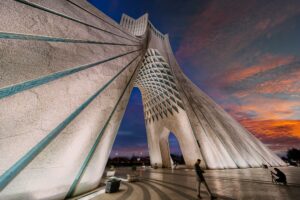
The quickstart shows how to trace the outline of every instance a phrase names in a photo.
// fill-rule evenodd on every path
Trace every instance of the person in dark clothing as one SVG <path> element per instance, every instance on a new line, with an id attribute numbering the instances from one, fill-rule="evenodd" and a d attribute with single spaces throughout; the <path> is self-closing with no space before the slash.
<path id="1" fill-rule="evenodd" d="M 203 182 L 211 198 L 212 199 L 216 199 L 215 195 L 214 197 L 210 190 L 207 184 L 203 175 L 203 173 L 206 173 L 201 169 L 200 165 L 201 161 L 202 160 L 198 159 L 194 166 L 197 178 L 198 185 L 197 190 L 198 194 L 198 198 L 201 198 L 200 191 L 201 182 L 202 184 Z"/>
<path id="2" fill-rule="evenodd" d="M 274 168 L 274 169 L 276 173 L 275 173 L 271 171 L 272 176 L 274 177 L 276 182 L 283 183 L 285 185 L 287 184 L 286 177 L 284 173 L 280 170 L 278 168 Z"/>

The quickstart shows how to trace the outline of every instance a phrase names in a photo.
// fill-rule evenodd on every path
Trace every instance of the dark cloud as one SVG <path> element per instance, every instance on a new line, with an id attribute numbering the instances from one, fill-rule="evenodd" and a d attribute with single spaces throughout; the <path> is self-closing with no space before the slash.
<path id="1" fill-rule="evenodd" d="M 297 62 L 294 62 L 283 65 L 278 66 L 269 70 L 258 72 L 241 80 L 237 81 L 233 84 L 223 88 L 229 90 L 229 92 L 235 92 L 241 90 L 247 90 L 268 81 L 276 81 L 277 78 L 283 75 L 288 76 L 298 71 L 300 71 L 300 61 L 295 61 Z"/>

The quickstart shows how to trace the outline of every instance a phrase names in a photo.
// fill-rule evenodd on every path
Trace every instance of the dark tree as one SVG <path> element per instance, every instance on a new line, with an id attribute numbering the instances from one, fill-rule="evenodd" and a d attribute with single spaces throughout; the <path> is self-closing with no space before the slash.
<path id="1" fill-rule="evenodd" d="M 300 161 L 300 150 L 295 148 L 291 148 L 293 149 L 289 149 L 287 153 L 287 156 L 289 160 Z"/>

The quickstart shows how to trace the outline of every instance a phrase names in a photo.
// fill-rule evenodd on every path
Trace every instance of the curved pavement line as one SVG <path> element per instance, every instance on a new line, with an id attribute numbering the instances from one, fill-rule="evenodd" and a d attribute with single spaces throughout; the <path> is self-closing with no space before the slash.
<path id="1" fill-rule="evenodd" d="M 149 181 L 148 179 L 148 181 L 158 185 L 160 185 L 178 194 L 186 199 L 193 200 L 197 200 L 199 199 L 195 197 L 185 193 L 185 192 L 180 191 L 180 187 L 178 187 L 178 189 L 173 188 L 161 183 L 156 182 L 152 181 Z M 196 194 L 195 195 L 196 197 Z"/>
<path id="2" fill-rule="evenodd" d="M 143 181 L 141 182 L 146 185 L 156 192 L 160 198 L 162 200 L 171 200 L 171 198 L 167 196 L 168 195 L 161 191 L 158 187 L 157 187 L 150 183 Z"/>
<path id="3" fill-rule="evenodd" d="M 133 191 L 133 187 L 129 184 L 124 182 L 120 182 L 123 184 L 126 186 L 127 186 L 127 188 L 126 192 L 117 198 L 116 200 L 127 200 L 125 199 L 129 198 Z"/>
<path id="4" fill-rule="evenodd" d="M 143 200 L 151 200 L 151 198 L 150 194 L 149 189 L 145 187 L 145 186 L 140 183 L 136 182 L 135 185 L 141 188 L 143 192 Z"/>
<path id="5" fill-rule="evenodd" d="M 186 186 L 179 184 L 174 183 L 172 182 L 160 180 L 157 179 L 143 178 L 144 180 L 153 182 L 155 181 L 168 184 L 176 186 L 189 190 L 197 192 L 195 191 L 198 191 L 194 188 Z"/>
<path id="6" fill-rule="evenodd" d="M 167 183 L 165 184 L 175 185 L 182 188 L 196 192 L 197 192 L 197 190 L 193 188 L 189 187 L 174 183 L 166 181 L 159 180 L 155 179 L 148 179 L 148 181 L 155 183 L 155 181 L 158 182 Z M 218 196 L 216 197 L 221 198 L 225 200 L 236 200 L 236 199 L 226 196 L 213 193 L 213 195 Z"/>

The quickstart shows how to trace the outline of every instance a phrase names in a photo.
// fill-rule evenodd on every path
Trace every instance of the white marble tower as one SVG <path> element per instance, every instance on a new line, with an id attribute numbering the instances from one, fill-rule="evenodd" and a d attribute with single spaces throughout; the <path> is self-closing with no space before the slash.
<path id="1" fill-rule="evenodd" d="M 145 118 L 151 163 L 156 163 L 160 166 L 169 167 L 171 163 L 168 140 L 169 133 L 173 132 L 178 140 L 187 166 L 192 166 L 197 158 L 203 159 L 203 167 L 217 169 L 259 167 L 263 164 L 274 166 L 285 165 L 282 161 L 211 99 L 206 95 L 183 74 L 172 52 L 168 36 L 160 33 L 150 22 L 147 13 L 136 20 L 124 14 L 119 25 L 84 0 L 6 0 L 0 2 L 0 168 L 0 199 L 63 199 L 87 192 L 98 186 L 133 87 L 137 87 L 141 90 L 144 107 Z"/>

